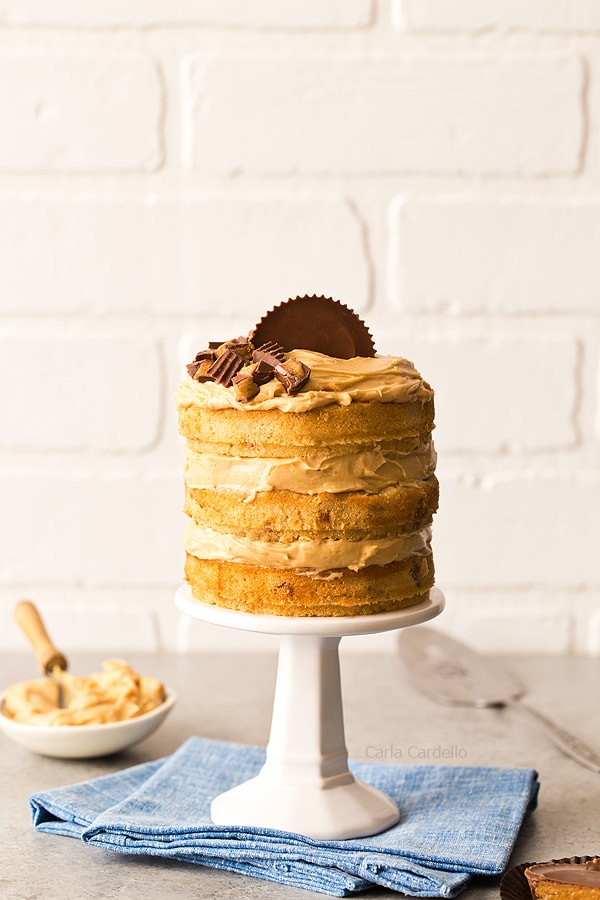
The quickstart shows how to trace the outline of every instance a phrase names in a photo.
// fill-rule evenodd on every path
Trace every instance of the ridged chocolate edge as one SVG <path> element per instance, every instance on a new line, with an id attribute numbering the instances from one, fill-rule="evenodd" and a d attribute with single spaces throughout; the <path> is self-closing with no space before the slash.
<path id="1" fill-rule="evenodd" d="M 366 323 L 359 317 L 357 313 L 345 304 L 340 301 L 324 295 L 311 294 L 313 295 L 298 295 L 294 298 L 290 298 L 275 305 L 266 313 L 261 318 L 248 335 L 250 341 L 254 343 L 257 333 L 260 333 L 260 329 L 272 314 L 288 304 L 306 300 L 321 300 L 336 306 L 355 319 L 357 329 L 362 330 L 365 341 L 370 345 L 371 354 L 359 354 L 365 356 L 375 356 L 376 354 L 374 339 Z M 295 347 L 291 349 L 303 349 L 305 348 Z"/>

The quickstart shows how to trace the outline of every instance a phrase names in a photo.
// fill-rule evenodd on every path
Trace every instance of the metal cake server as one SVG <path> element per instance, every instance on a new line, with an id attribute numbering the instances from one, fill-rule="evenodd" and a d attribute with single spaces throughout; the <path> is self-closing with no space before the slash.
<path id="1" fill-rule="evenodd" d="M 400 651 L 408 669 L 409 677 L 422 692 L 438 702 L 450 705 L 459 705 L 501 708 L 514 705 L 527 713 L 542 725 L 557 748 L 583 766 L 600 774 L 600 754 L 589 747 L 534 708 L 520 701 L 525 692 L 524 688 L 514 676 L 491 658 L 480 654 L 460 642 L 427 626 L 417 626 L 403 630 L 400 637 Z"/>

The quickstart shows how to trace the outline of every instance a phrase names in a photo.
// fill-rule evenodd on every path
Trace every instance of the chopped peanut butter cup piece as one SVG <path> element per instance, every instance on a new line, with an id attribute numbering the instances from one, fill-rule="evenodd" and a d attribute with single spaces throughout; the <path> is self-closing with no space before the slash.
<path id="1" fill-rule="evenodd" d="M 294 357 L 290 357 L 285 363 L 281 363 L 276 366 L 274 370 L 275 376 L 283 385 L 288 394 L 295 394 L 306 384 L 310 377 L 310 368 Z"/>
<path id="2" fill-rule="evenodd" d="M 217 357 L 208 370 L 207 374 L 215 381 L 226 387 L 231 386 L 234 377 L 245 364 L 244 358 L 234 351 L 229 349 L 224 349 Z"/>
<path id="3" fill-rule="evenodd" d="M 266 383 L 274 377 L 274 367 L 265 361 L 263 360 L 258 360 L 249 368 L 253 368 L 252 376 L 257 385 L 261 385 Z"/>
<path id="4" fill-rule="evenodd" d="M 251 367 L 245 367 L 233 378 L 233 387 L 236 399 L 242 403 L 247 402 L 259 393 L 260 387 L 254 379 L 253 374 L 248 371 Z"/>
<path id="5" fill-rule="evenodd" d="M 237 338 L 229 340 L 219 345 L 216 349 L 217 356 L 220 355 L 227 350 L 233 351 L 239 355 L 245 360 L 250 361 L 254 350 L 254 346 L 247 337 L 241 336 Z"/>
<path id="6" fill-rule="evenodd" d="M 212 379 L 208 374 L 208 370 L 216 358 L 216 353 L 212 350 L 207 350 L 199 351 L 196 355 L 193 361 L 186 366 L 189 375 L 196 381 L 207 381 Z"/>

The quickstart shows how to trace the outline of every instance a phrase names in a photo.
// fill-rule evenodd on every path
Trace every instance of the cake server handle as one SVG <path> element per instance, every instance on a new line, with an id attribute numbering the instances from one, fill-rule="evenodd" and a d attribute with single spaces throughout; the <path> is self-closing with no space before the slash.
<path id="1" fill-rule="evenodd" d="M 583 766 L 595 772 L 600 773 L 600 754 L 533 707 L 522 701 L 512 702 L 511 706 L 522 709 L 544 727 L 548 735 L 557 748 Z"/>

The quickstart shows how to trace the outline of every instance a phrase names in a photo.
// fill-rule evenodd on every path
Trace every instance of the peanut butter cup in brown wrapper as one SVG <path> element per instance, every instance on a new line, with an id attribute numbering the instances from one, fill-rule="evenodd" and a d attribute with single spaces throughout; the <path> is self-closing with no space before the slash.
<path id="1" fill-rule="evenodd" d="M 340 359 L 349 359 L 355 357 L 375 357 L 375 349 L 372 337 L 365 323 L 349 308 L 339 301 L 322 296 L 306 295 L 290 299 L 276 306 L 262 318 L 251 333 L 250 338 L 256 347 L 271 341 L 280 344 L 286 352 L 298 349 L 315 351 Z"/>
<path id="2" fill-rule="evenodd" d="M 567 858 L 555 859 L 543 862 L 525 862 L 512 868 L 504 874 L 500 884 L 500 894 L 501 900 L 532 900 L 533 895 L 525 871 L 533 866 L 562 865 L 566 864 L 575 866 L 593 862 L 598 859 L 599 854 L 592 856 L 575 856 Z"/>

